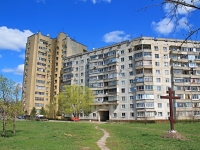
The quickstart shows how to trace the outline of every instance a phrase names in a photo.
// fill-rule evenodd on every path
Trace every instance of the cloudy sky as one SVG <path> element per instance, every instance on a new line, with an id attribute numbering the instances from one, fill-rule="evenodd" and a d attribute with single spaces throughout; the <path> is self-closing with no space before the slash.
<path id="1" fill-rule="evenodd" d="M 81 43 L 87 45 L 89 50 L 125 40 L 142 36 L 161 37 L 168 38 L 183 39 L 186 32 L 187 34 L 188 25 L 194 29 L 200 26 L 200 12 L 193 9 L 183 8 L 184 9 L 179 8 L 178 21 L 178 27 L 175 25 L 177 21 L 172 19 L 169 14 L 171 6 L 169 5 L 158 6 L 138 11 L 138 9 L 148 6 L 154 5 L 162 2 L 162 0 L 102 0 L 0 0 L 0 74 L 2 74 L 8 78 L 12 78 L 15 82 L 22 82 L 25 45 L 27 37 L 39 31 L 45 35 L 49 34 L 52 38 L 56 37 L 59 32 L 64 32 Z M 185 1 L 189 2 L 192 0 L 187 0 Z M 189 15 L 186 13 L 190 11 Z"/>

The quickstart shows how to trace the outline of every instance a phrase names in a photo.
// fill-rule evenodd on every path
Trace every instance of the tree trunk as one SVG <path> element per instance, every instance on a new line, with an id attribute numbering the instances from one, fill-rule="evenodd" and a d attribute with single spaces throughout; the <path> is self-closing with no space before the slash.
<path id="1" fill-rule="evenodd" d="M 2 135 L 0 136 L 5 137 L 6 133 L 4 132 L 6 132 L 6 128 L 5 115 L 5 110 L 3 113 L 3 126 Z"/>
<path id="2" fill-rule="evenodd" d="M 14 115 L 13 122 L 13 134 L 17 133 L 16 132 L 16 115 Z"/>

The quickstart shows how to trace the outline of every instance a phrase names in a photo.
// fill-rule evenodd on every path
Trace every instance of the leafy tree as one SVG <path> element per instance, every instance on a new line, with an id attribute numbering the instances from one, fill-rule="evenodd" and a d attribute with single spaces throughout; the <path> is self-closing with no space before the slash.
<path id="1" fill-rule="evenodd" d="M 30 115 L 32 119 L 36 116 L 36 112 L 37 112 L 35 107 L 33 107 L 31 111 Z"/>
<path id="2" fill-rule="evenodd" d="M 13 88 L 15 83 L 13 81 L 6 78 L 1 75 L 0 76 L 0 106 L 2 114 L 3 119 L 2 124 L 3 122 L 2 131 L 2 137 L 5 137 L 6 133 L 6 121 L 9 116 L 8 115 L 9 110 L 10 106 L 9 105 L 13 100 Z"/>
<path id="3" fill-rule="evenodd" d="M 42 107 L 40 111 L 40 115 L 46 115 L 46 112 L 44 108 Z"/>
<path id="4" fill-rule="evenodd" d="M 84 87 L 76 85 L 67 85 L 63 87 L 65 88 L 64 89 L 59 95 L 58 102 L 59 100 L 59 111 L 63 113 L 69 114 L 73 114 L 74 117 L 79 117 L 79 114 L 82 113 L 86 113 L 91 112 L 92 105 L 91 107 L 91 105 L 94 99 L 94 97 L 91 90 L 87 87 Z"/>

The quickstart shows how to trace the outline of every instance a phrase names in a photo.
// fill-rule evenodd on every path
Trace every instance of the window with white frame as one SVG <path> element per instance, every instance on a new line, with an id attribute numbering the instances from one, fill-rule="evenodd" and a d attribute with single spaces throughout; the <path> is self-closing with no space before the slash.
<path id="1" fill-rule="evenodd" d="M 162 108 L 162 103 L 158 103 L 158 108 Z"/>
<path id="2" fill-rule="evenodd" d="M 154 50 L 157 51 L 159 50 L 158 46 L 154 46 Z"/>
<path id="3" fill-rule="evenodd" d="M 169 70 L 165 70 L 165 75 L 168 75 L 169 74 Z"/>
<path id="4" fill-rule="evenodd" d="M 169 83 L 170 81 L 170 79 L 168 78 L 166 78 L 166 83 Z"/>
<path id="5" fill-rule="evenodd" d="M 125 118 L 125 113 L 121 113 L 121 117 L 124 118 Z"/>
<path id="6" fill-rule="evenodd" d="M 134 108 L 134 104 L 130 104 L 130 108 Z"/>
<path id="7" fill-rule="evenodd" d="M 156 70 L 156 74 L 160 74 L 160 70 Z"/>
<path id="8" fill-rule="evenodd" d="M 155 62 L 155 66 L 160 66 L 160 62 Z"/>
<path id="9" fill-rule="evenodd" d="M 157 91 L 161 91 L 161 86 L 157 86 Z"/>
<path id="10" fill-rule="evenodd" d="M 155 54 L 155 58 L 159 58 L 159 54 Z"/>
<path id="11" fill-rule="evenodd" d="M 124 62 L 124 58 L 121 58 L 121 62 Z"/>
<path id="12" fill-rule="evenodd" d="M 160 78 L 156 78 L 156 82 L 161 82 L 161 79 Z"/>
<path id="13" fill-rule="evenodd" d="M 121 54 L 124 54 L 124 50 L 121 50 Z"/>
<path id="14" fill-rule="evenodd" d="M 162 112 L 158 112 L 158 116 L 161 117 L 163 115 Z"/>
<path id="15" fill-rule="evenodd" d="M 125 101 L 125 96 L 122 96 L 121 99 L 123 101 Z"/>
<path id="16" fill-rule="evenodd" d="M 167 47 L 163 47 L 163 51 L 166 52 L 167 52 Z"/>
<path id="17" fill-rule="evenodd" d="M 122 104 L 121 107 L 121 109 L 125 109 L 125 104 Z"/>
<path id="18" fill-rule="evenodd" d="M 164 54 L 164 59 L 168 59 L 168 54 Z"/>
<path id="19" fill-rule="evenodd" d="M 167 67 L 168 66 L 168 62 L 164 62 L 164 66 Z"/>
<path id="20" fill-rule="evenodd" d="M 134 100 L 134 96 L 130 96 L 130 100 Z"/>
<path id="21" fill-rule="evenodd" d="M 125 85 L 125 80 L 122 80 L 121 83 L 123 85 Z"/>
<path id="22" fill-rule="evenodd" d="M 116 118 L 117 117 L 117 113 L 113 113 L 113 118 Z"/>

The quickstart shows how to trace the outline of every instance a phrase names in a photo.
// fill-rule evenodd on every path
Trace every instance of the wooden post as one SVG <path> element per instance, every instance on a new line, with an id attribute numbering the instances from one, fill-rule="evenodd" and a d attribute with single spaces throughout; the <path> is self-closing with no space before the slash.
<path id="1" fill-rule="evenodd" d="M 174 92 L 174 90 L 173 92 L 171 88 L 168 88 L 170 89 L 166 92 L 170 95 L 166 96 L 161 96 L 161 99 L 169 99 L 170 113 L 170 118 L 169 116 L 170 124 L 171 131 L 174 131 L 174 121 L 175 123 L 173 116 L 174 118 L 173 111 L 173 99 L 180 99 L 180 97 L 173 96 Z"/>

